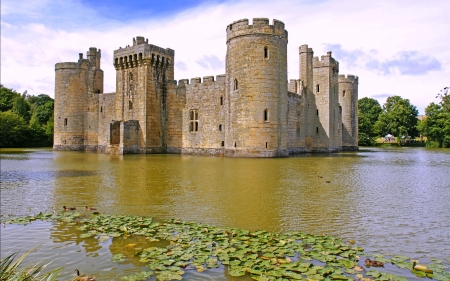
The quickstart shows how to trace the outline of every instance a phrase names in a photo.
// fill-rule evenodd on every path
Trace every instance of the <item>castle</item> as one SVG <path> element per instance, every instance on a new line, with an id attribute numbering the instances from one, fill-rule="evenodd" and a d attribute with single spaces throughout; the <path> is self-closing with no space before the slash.
<path id="1" fill-rule="evenodd" d="M 85 59 L 80 52 L 78 62 L 56 63 L 55 68 L 54 150 L 79 150 L 118 154 L 139 153 L 174 153 L 239 157 L 279 157 L 308 152 L 331 152 L 345 150 L 357 150 L 357 128 L 358 77 L 351 75 L 339 75 L 339 65 L 330 52 L 320 58 L 313 56 L 313 50 L 306 45 L 299 46 L 300 78 L 287 81 L 287 53 L 288 33 L 283 22 L 274 19 L 271 26 L 267 18 L 254 18 L 252 26 L 247 19 L 238 20 L 226 27 L 226 74 L 174 81 L 175 50 L 149 44 L 143 37 L 133 38 L 133 45 L 114 50 L 114 64 L 116 71 L 116 93 L 103 93 L 103 72 L 100 68 L 101 51 L 90 47 Z"/>

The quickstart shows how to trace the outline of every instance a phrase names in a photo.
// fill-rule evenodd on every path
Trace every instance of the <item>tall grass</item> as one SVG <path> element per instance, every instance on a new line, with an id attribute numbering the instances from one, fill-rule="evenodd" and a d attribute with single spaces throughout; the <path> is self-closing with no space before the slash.
<path id="1" fill-rule="evenodd" d="M 46 273 L 41 272 L 50 264 L 42 264 L 42 261 L 30 263 L 23 265 L 24 260 L 33 249 L 25 253 L 18 257 L 17 258 L 18 252 L 8 254 L 5 258 L 1 258 L 0 265 L 0 281 L 53 281 L 57 276 L 61 268 L 56 269 Z"/>

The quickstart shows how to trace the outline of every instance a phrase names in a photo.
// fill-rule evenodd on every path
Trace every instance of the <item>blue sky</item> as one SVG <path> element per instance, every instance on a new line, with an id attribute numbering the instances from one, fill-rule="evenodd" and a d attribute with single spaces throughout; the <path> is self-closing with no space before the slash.
<path id="1" fill-rule="evenodd" d="M 271 0 L 169 1 L 43 0 L 2 0 L 1 15 L 1 83 L 20 92 L 27 90 L 32 94 L 44 93 L 54 96 L 54 66 L 57 62 L 76 61 L 80 52 L 85 53 L 90 46 L 102 49 L 102 68 L 105 73 L 105 92 L 115 92 L 115 72 L 112 66 L 112 56 L 114 50 L 132 43 L 132 37 L 143 36 L 149 39 L 149 43 L 175 50 L 175 78 L 180 79 L 225 74 L 225 28 L 231 22 L 244 18 L 264 17 L 283 21 L 289 33 L 288 56 L 288 79 L 298 79 L 298 47 L 304 43 L 313 48 L 315 56 L 321 56 L 332 50 L 333 57 L 340 62 L 340 74 L 354 74 L 360 76 L 359 97 L 373 97 L 383 104 L 388 96 L 397 95 L 410 99 L 411 103 L 417 106 L 422 115 L 429 102 L 436 102 L 435 96 L 444 86 L 450 86 L 450 21 L 448 15 L 450 0 L 382 0 L 378 1 L 340 0 L 303 1 Z"/>

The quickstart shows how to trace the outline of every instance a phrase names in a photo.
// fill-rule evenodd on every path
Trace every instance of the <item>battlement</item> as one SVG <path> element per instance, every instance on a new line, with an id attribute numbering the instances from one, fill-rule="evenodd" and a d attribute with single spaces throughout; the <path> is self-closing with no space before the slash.
<path id="1" fill-rule="evenodd" d="M 299 51 L 300 55 L 302 53 L 313 53 L 313 49 L 308 47 L 308 45 L 306 44 L 302 45 L 299 47 Z"/>
<path id="2" fill-rule="evenodd" d="M 56 63 L 55 66 L 55 70 L 64 69 L 76 69 L 87 68 L 87 60 L 81 60 L 78 62 L 64 62 Z M 86 67 L 81 67 L 84 65 Z"/>
<path id="3" fill-rule="evenodd" d="M 322 55 L 320 61 L 319 58 L 317 56 L 313 58 L 313 66 L 314 68 L 319 67 L 337 67 L 338 69 L 339 64 L 332 56 L 332 52 L 327 52 L 327 55 Z"/>
<path id="4" fill-rule="evenodd" d="M 124 48 L 120 48 L 114 51 L 114 65 L 116 69 L 132 68 L 142 64 L 143 63 L 149 64 L 157 68 L 160 67 L 168 67 L 173 66 L 174 50 L 167 48 L 162 48 L 148 43 L 148 39 L 145 39 L 141 36 L 137 36 L 136 38 L 133 38 L 133 46 L 128 45 Z"/>
<path id="5" fill-rule="evenodd" d="M 236 37 L 252 35 L 268 35 L 277 36 L 281 39 L 288 41 L 288 33 L 285 29 L 285 24 L 279 20 L 273 19 L 272 25 L 269 24 L 269 19 L 265 18 L 253 18 L 253 25 L 249 25 L 249 19 L 242 19 L 234 22 L 228 25 L 226 30 L 227 34 L 227 42 L 232 39 Z"/>
<path id="6" fill-rule="evenodd" d="M 338 82 L 341 83 L 358 83 L 358 76 L 353 75 L 349 74 L 347 75 L 339 75 L 338 78 Z"/>
<path id="7" fill-rule="evenodd" d="M 225 73 L 221 75 L 216 75 L 215 79 L 214 80 L 214 76 L 207 76 L 203 77 L 203 83 L 202 80 L 200 77 L 191 78 L 189 82 L 189 79 L 180 79 L 177 84 L 175 80 L 175 85 L 181 86 L 192 85 L 202 84 L 219 83 L 225 83 L 226 77 Z"/>

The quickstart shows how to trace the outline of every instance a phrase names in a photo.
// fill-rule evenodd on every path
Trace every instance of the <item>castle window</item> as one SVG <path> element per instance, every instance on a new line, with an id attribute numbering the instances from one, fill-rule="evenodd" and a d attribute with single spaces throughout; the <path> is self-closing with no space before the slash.
<path id="1" fill-rule="evenodd" d="M 102 114 L 102 108 L 101 106 L 100 111 Z"/>
<path id="2" fill-rule="evenodd" d="M 198 130 L 198 110 L 190 110 L 190 124 L 189 131 L 192 132 L 197 132 Z"/>
<path id="3" fill-rule="evenodd" d="M 319 92 L 320 88 L 319 89 L 319 84 L 317 84 L 316 88 L 316 92 Z"/>
<path id="4" fill-rule="evenodd" d="M 134 54 L 133 56 L 133 60 L 136 64 L 137 60 L 137 54 Z"/>
<path id="5" fill-rule="evenodd" d="M 133 106 L 132 101 L 129 101 L 129 110 L 133 109 Z"/>
<path id="6" fill-rule="evenodd" d="M 269 113 L 268 109 L 265 109 L 264 112 L 264 122 L 269 122 Z"/>
<path id="7" fill-rule="evenodd" d="M 222 124 L 220 124 L 219 127 L 219 131 L 222 131 Z"/>
<path id="8" fill-rule="evenodd" d="M 316 128 L 316 134 L 320 133 L 319 132 L 319 128 L 317 126 Z"/>
<path id="9" fill-rule="evenodd" d="M 234 146 L 235 147 L 237 147 L 237 143 L 235 141 Z"/>
<path id="10" fill-rule="evenodd" d="M 344 89 L 343 93 L 343 97 L 347 96 L 346 95 L 346 91 Z"/>
<path id="11" fill-rule="evenodd" d="M 139 61 L 142 61 L 142 53 L 139 53 Z"/>
<path id="12" fill-rule="evenodd" d="M 268 57 L 268 48 L 266 47 L 264 47 L 264 58 L 267 59 Z"/>
<path id="13" fill-rule="evenodd" d="M 317 108 L 316 113 L 318 117 L 319 114 L 319 110 Z"/>
<path id="14" fill-rule="evenodd" d="M 223 105 L 223 96 L 221 96 L 220 99 L 220 105 Z"/>
<path id="15" fill-rule="evenodd" d="M 67 126 L 67 118 L 64 118 L 64 126 Z"/>
<path id="16" fill-rule="evenodd" d="M 234 90 L 237 90 L 238 88 L 238 82 L 236 78 L 234 81 Z"/>
<path id="17" fill-rule="evenodd" d="M 265 147 L 268 148 L 268 142 L 266 142 Z"/>
<path id="18" fill-rule="evenodd" d="M 221 141 L 221 145 L 223 148 L 224 144 L 224 141 Z"/>
<path id="19" fill-rule="evenodd" d="M 339 106 L 339 110 L 341 114 L 342 112 L 342 106 Z"/>

